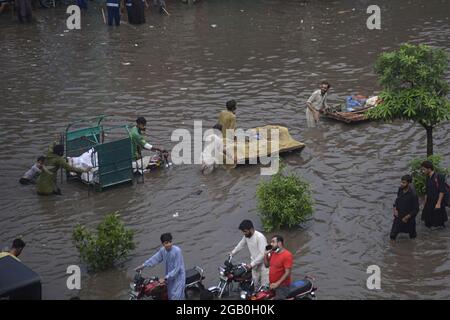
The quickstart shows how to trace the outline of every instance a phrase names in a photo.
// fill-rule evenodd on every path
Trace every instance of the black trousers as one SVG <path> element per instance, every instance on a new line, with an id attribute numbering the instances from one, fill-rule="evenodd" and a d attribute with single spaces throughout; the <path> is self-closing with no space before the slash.
<path id="1" fill-rule="evenodd" d="M 391 240 L 395 240 L 398 234 L 401 233 L 408 233 L 411 240 L 417 237 L 416 229 L 416 225 L 415 218 L 410 218 L 408 222 L 404 223 L 400 218 L 396 217 L 393 222 L 390 234 L 390 238 Z"/>

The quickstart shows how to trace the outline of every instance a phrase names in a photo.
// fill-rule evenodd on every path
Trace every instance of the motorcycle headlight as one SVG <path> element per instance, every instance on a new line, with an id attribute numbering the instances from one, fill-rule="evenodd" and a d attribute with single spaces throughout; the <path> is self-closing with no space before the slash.
<path id="1" fill-rule="evenodd" d="M 245 291 L 241 291 L 240 296 L 240 297 L 242 300 L 246 300 L 247 298 L 247 292 Z"/>

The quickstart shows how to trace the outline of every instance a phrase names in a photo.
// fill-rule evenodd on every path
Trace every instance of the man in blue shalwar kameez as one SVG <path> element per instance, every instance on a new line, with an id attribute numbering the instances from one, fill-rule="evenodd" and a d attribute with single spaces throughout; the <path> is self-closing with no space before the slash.
<path id="1" fill-rule="evenodd" d="M 150 258 L 134 270 L 139 271 L 146 267 L 152 267 L 164 261 L 166 266 L 165 270 L 166 274 L 164 279 L 160 279 L 161 283 L 167 282 L 168 296 L 169 300 L 184 300 L 185 294 L 185 267 L 181 249 L 178 247 L 172 244 L 172 235 L 169 233 L 165 233 L 161 235 L 162 247 Z"/>

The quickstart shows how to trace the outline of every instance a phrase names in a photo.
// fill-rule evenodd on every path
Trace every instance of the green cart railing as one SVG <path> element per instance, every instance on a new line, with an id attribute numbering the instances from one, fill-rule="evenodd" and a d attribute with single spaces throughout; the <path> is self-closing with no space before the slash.
<path id="1" fill-rule="evenodd" d="M 66 127 L 64 138 L 66 157 L 76 157 L 93 148 L 94 150 L 91 161 L 94 167 L 99 168 L 93 173 L 94 181 L 87 181 L 87 185 L 93 185 L 95 190 L 102 190 L 108 187 L 128 182 L 133 184 L 133 169 L 132 164 L 133 160 L 131 140 L 127 125 L 113 126 L 106 126 L 102 123 L 107 116 L 100 116 L 95 118 L 79 120 L 71 123 Z M 123 137 L 109 141 L 105 137 L 118 130 L 123 133 Z M 68 180 L 80 178 L 74 177 L 67 173 Z"/>

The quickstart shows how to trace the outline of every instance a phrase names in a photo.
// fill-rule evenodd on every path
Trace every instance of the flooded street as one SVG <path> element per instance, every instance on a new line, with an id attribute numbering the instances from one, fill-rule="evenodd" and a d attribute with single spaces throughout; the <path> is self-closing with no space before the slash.
<path id="1" fill-rule="evenodd" d="M 287 247 L 294 255 L 293 279 L 312 274 L 317 279 L 318 299 L 450 299 L 450 230 L 428 231 L 418 219 L 417 240 L 411 241 L 403 234 L 394 246 L 389 241 L 393 204 L 401 175 L 408 172 L 408 163 L 412 158 L 426 155 L 426 136 L 423 128 L 410 122 L 347 124 L 324 120 L 320 128 L 307 129 L 304 103 L 322 79 L 331 82 L 330 103 L 339 103 L 352 93 L 371 95 L 379 90 L 373 67 L 376 57 L 383 51 L 396 49 L 401 42 L 424 43 L 450 50 L 450 2 L 445 0 L 377 1 L 382 11 L 382 30 L 369 31 L 366 26 L 368 1 L 328 1 L 210 0 L 191 7 L 168 1 L 169 17 L 147 11 L 147 24 L 136 26 L 124 24 L 118 28 L 105 26 L 98 4 L 90 4 L 88 11 L 82 13 L 82 30 L 66 32 L 65 8 L 33 11 L 36 22 L 31 25 L 19 25 L 8 15 L 0 15 L 0 69 L 2 82 L 0 152 L 0 247 L 8 246 L 11 240 L 21 235 L 27 244 L 20 259 L 43 278 L 43 299 L 66 299 L 78 294 L 66 288 L 66 270 L 69 265 L 80 265 L 79 255 L 70 235 L 77 222 L 95 227 L 107 213 L 119 211 L 126 226 L 135 230 L 136 248 L 125 262 L 116 269 L 94 274 L 83 273 L 79 296 L 83 299 L 126 299 L 134 268 L 155 252 L 162 232 L 172 232 L 175 243 L 183 249 L 186 267 L 201 265 L 205 270 L 207 287 L 218 284 L 218 268 L 242 235 L 237 228 L 242 219 L 250 218 L 260 230 L 261 224 L 256 208 L 256 187 L 263 178 L 258 166 L 243 166 L 233 170 L 220 169 L 208 176 L 201 176 L 199 165 L 181 165 L 146 175 L 144 184 L 127 185 L 89 194 L 85 186 L 75 183 L 61 183 L 62 197 L 37 197 L 34 187 L 20 186 L 18 180 L 70 121 L 102 114 L 113 115 L 116 123 L 132 123 L 140 114 L 147 118 L 147 132 L 150 143 L 172 147 L 171 132 L 179 128 L 193 130 L 193 120 L 202 120 L 204 126 L 212 126 L 229 98 L 238 100 L 237 126 L 245 129 L 267 124 L 277 124 L 288 127 L 293 138 L 306 144 L 304 151 L 283 157 L 287 171 L 299 174 L 313 185 L 315 204 L 313 217 L 302 229 L 283 231 Z M 434 131 L 435 153 L 446 156 L 444 164 L 450 167 L 450 123 L 445 123 Z M 381 290 L 373 291 L 366 289 L 367 267 L 375 264 L 381 268 Z M 144 271 L 148 275 L 163 275 L 162 267 Z M 248 253 L 244 249 L 235 259 L 248 261 Z"/>

